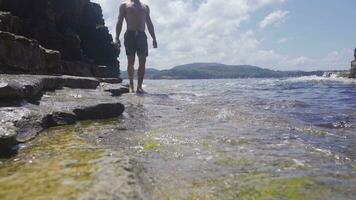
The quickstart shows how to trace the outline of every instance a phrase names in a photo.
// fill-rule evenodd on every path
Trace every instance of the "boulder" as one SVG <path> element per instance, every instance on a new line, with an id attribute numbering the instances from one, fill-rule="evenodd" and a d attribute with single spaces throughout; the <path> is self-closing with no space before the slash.
<path id="1" fill-rule="evenodd" d="M 78 108 L 73 110 L 73 111 L 78 118 L 80 120 L 84 120 L 101 119 L 112 118 L 118 116 L 122 114 L 125 108 L 123 104 L 119 103 L 102 103 L 104 104 L 93 105 L 95 106 L 84 107 Z"/>
<path id="2" fill-rule="evenodd" d="M 60 63 L 61 57 L 60 52 L 46 49 L 39 45 L 36 40 L 31 40 L 24 37 L 12 34 L 12 33 L 0 31 L 0 65 L 2 72 L 13 73 L 23 72 L 33 74 L 50 74 L 57 73 L 61 71 L 61 65 Z"/>

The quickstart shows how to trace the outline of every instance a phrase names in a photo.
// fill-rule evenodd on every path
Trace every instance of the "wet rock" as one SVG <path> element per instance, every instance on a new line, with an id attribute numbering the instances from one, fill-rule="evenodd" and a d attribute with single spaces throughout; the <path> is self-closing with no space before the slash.
<path id="1" fill-rule="evenodd" d="M 18 83 L 14 82 L 10 83 L 6 82 L 0 82 L 0 99 L 8 98 L 12 99 L 13 98 L 23 98 L 25 95 L 25 90 L 24 86 Z"/>
<path id="2" fill-rule="evenodd" d="M 32 131 L 27 133 L 30 135 L 34 134 L 33 133 L 30 126 L 26 126 L 22 123 L 24 118 L 25 119 L 31 119 L 32 112 L 29 109 L 20 107 L 8 107 L 4 108 L 0 108 L 1 123 L 0 130 L 0 148 L 2 148 L 13 145 L 18 142 L 17 138 L 19 134 L 20 134 L 18 126 L 22 127 L 24 132 L 25 131 Z"/>
<path id="3" fill-rule="evenodd" d="M 0 32 L 0 64 L 3 72 L 9 73 L 24 72 L 34 74 L 51 74 L 56 73 L 61 71 L 60 59 L 61 59 L 60 53 L 57 51 L 48 50 L 39 45 L 37 41 L 28 39 L 24 37 L 5 32 Z"/>
<path id="4" fill-rule="evenodd" d="M 74 88 L 89 89 L 94 89 L 98 87 L 99 83 L 98 79 L 86 77 L 86 78 L 81 77 L 65 76 L 56 76 L 34 75 L 18 75 L 0 74 L 0 99 L 5 100 L 3 99 L 9 100 L 25 98 L 31 98 L 45 91 L 58 89 L 64 87 Z"/>
<path id="5" fill-rule="evenodd" d="M 49 118 L 48 120 L 49 126 L 57 126 L 73 124 L 78 120 L 77 116 L 72 112 L 55 112 L 48 116 Z"/>
<path id="6" fill-rule="evenodd" d="M 12 122 L 5 122 L 5 120 L 1 120 L 0 133 L 0 149 L 4 149 L 5 148 L 13 145 L 16 144 L 16 129 Z"/>
<path id="7" fill-rule="evenodd" d="M 105 92 L 110 92 L 112 96 L 119 96 L 125 93 L 129 93 L 129 87 L 124 85 L 118 84 L 112 84 L 106 83 L 102 83 L 100 86 L 102 90 L 107 91 Z"/>
<path id="8" fill-rule="evenodd" d="M 16 120 L 14 124 L 16 128 L 16 141 L 19 142 L 25 142 L 35 137 L 36 136 L 47 127 L 48 122 L 46 116 L 44 113 L 36 111 L 37 110 L 30 110 L 29 114 L 23 116 L 20 120 L 17 121 Z"/>
<path id="9" fill-rule="evenodd" d="M 97 79 L 88 77 L 83 77 L 65 76 L 61 76 L 56 78 L 62 81 L 63 81 L 63 87 L 75 88 L 88 89 L 95 89 L 98 87 L 99 83 L 99 82 Z M 52 78 L 54 77 L 49 77 Z"/>
<path id="10" fill-rule="evenodd" d="M 100 159 L 96 160 L 95 164 L 98 170 L 97 170 L 92 174 L 95 178 L 95 187 L 85 193 L 83 193 L 79 199 L 81 200 L 102 199 L 119 199 L 121 200 L 132 199 L 138 200 L 146 198 L 140 184 L 139 170 L 137 166 L 133 166 L 132 162 L 135 162 L 127 156 L 126 156 L 124 152 L 117 151 L 115 152 L 110 152 L 106 151 Z"/>
<path id="11" fill-rule="evenodd" d="M 59 90 L 45 92 L 41 98 L 39 99 L 37 104 L 33 104 L 26 101 L 22 102 L 21 107 L 0 107 L 1 124 L 0 129 L 0 148 L 8 147 L 17 143 L 27 141 L 33 138 L 46 128 L 56 126 L 72 124 L 79 120 L 100 119 L 111 118 L 119 116 L 124 112 L 124 106 L 120 103 L 107 92 L 101 88 L 93 89 L 74 89 L 65 87 Z"/>
<path id="12" fill-rule="evenodd" d="M 79 120 L 101 119 L 110 118 L 118 116 L 122 114 L 125 108 L 124 107 L 121 103 L 103 103 L 105 104 L 100 104 L 93 106 L 79 108 L 74 110 L 73 112 L 75 113 Z"/>
<path id="13" fill-rule="evenodd" d="M 105 83 L 112 83 L 110 84 L 122 83 L 122 79 L 120 78 L 98 78 L 99 81 Z"/>

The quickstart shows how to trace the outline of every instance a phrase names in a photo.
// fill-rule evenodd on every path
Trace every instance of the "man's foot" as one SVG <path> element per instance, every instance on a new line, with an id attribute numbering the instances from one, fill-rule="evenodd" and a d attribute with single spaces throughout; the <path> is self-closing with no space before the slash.
<path id="1" fill-rule="evenodd" d="M 135 86 L 131 85 L 129 87 L 129 92 L 131 93 L 135 93 L 134 87 Z"/>
<path id="2" fill-rule="evenodd" d="M 137 94 L 145 94 L 146 93 L 142 88 L 138 88 L 136 91 Z"/>

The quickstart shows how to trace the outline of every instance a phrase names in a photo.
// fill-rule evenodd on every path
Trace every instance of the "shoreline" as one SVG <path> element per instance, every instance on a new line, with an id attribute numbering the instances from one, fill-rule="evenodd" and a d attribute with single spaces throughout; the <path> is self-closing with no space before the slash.
<path id="1" fill-rule="evenodd" d="M 95 78 L 68 76 L 23 75 L 0 74 L 0 96 L 2 100 L 0 109 L 2 125 L 0 131 L 0 149 L 7 149 L 17 144 L 31 140 L 43 131 L 51 127 L 72 124 L 78 121 L 93 119 L 103 119 L 115 117 L 121 115 L 124 110 L 124 106 L 116 97 L 128 92 L 128 87 L 123 84 L 114 84 L 101 82 Z"/>

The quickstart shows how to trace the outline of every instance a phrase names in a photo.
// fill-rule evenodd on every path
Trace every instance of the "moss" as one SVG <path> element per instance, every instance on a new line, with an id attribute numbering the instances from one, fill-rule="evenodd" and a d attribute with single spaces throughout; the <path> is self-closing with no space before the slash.
<path id="1" fill-rule="evenodd" d="M 356 162 L 353 162 L 351 165 L 352 168 L 355 169 L 356 169 Z"/>
<path id="2" fill-rule="evenodd" d="M 118 120 L 117 118 L 109 118 L 111 119 L 95 120 L 89 120 L 81 121 L 78 123 L 82 128 L 86 128 L 91 127 L 95 125 L 110 125 L 115 124 L 119 121 Z"/>
<path id="3" fill-rule="evenodd" d="M 273 167 L 276 167 L 280 169 L 293 168 L 297 168 L 299 169 L 304 168 L 304 166 L 297 163 L 295 163 L 297 162 L 291 159 L 287 159 L 287 158 L 285 159 L 281 159 L 273 161 L 271 164 Z"/>
<path id="4" fill-rule="evenodd" d="M 314 199 L 321 194 L 315 193 L 319 190 L 317 185 L 308 177 L 303 177 L 281 178 L 274 178 L 266 177 L 261 179 L 259 184 L 255 185 L 246 186 L 236 195 L 244 199 L 249 199 L 253 200 L 262 199 L 286 199 L 295 200 Z"/>
<path id="5" fill-rule="evenodd" d="M 88 189 L 93 178 L 92 175 L 96 168 L 92 161 L 98 158 L 102 152 L 99 150 L 92 148 L 74 133 L 74 127 L 70 126 L 69 127 L 57 128 L 49 130 L 45 134 L 29 144 L 29 146 L 20 151 L 17 157 L 10 161 L 5 162 L 0 169 L 0 195 L 1 199 L 66 199 L 75 198 Z"/>
<path id="6" fill-rule="evenodd" d="M 143 146 L 143 149 L 148 151 L 157 149 L 157 147 L 161 146 L 161 145 L 160 141 L 154 138 L 155 137 L 161 134 L 162 134 L 164 129 L 155 129 L 145 133 L 139 141 L 139 144 Z"/>
<path id="7" fill-rule="evenodd" d="M 158 147 L 159 145 L 160 147 L 160 143 L 156 141 L 149 141 L 151 142 L 147 142 L 145 143 L 143 148 L 145 149 L 143 150 L 152 150 Z"/>
<path id="8" fill-rule="evenodd" d="M 246 200 L 260 200 L 264 199 L 269 200 L 276 199 L 297 200 L 320 199 L 327 199 L 338 195 L 331 192 L 341 191 L 342 192 L 348 191 L 346 189 L 340 190 L 331 186 L 324 185 L 316 182 L 313 178 L 304 176 L 274 176 L 268 173 L 260 172 L 252 172 L 250 173 L 231 174 L 224 176 L 212 177 L 208 178 L 196 179 L 190 184 L 186 184 L 181 188 L 177 187 L 173 190 L 164 190 L 167 191 L 171 191 L 171 195 L 178 198 L 176 199 L 200 199 L 205 200 L 216 199 L 233 200 L 237 199 Z"/>
<path id="9" fill-rule="evenodd" d="M 215 199 L 215 198 L 208 195 L 200 195 L 194 194 L 186 198 L 186 200 L 211 200 Z"/>
<path id="10" fill-rule="evenodd" d="M 300 128 L 296 128 L 297 131 L 308 134 L 313 135 L 325 136 L 329 134 L 327 131 L 314 129 L 311 127 L 304 127 Z"/>
<path id="11" fill-rule="evenodd" d="M 244 199 L 248 200 L 271 199 L 286 199 L 293 200 L 316 199 L 320 199 L 327 198 L 331 191 L 328 187 L 324 187 L 317 184 L 309 177 L 274 177 L 264 173 L 246 173 L 240 175 L 212 178 L 207 181 L 207 186 L 212 186 L 220 188 L 213 193 L 216 199 Z"/>
<path id="12" fill-rule="evenodd" d="M 225 157 L 221 157 L 217 159 L 216 158 L 215 164 L 225 166 L 239 166 L 252 165 L 256 163 L 256 162 L 251 159 L 246 159 L 242 158 L 238 159 L 228 156 L 223 156 Z"/>
<path id="13" fill-rule="evenodd" d="M 208 143 L 204 143 L 202 144 L 205 149 L 208 150 L 212 150 L 213 147 L 212 144 Z"/>

